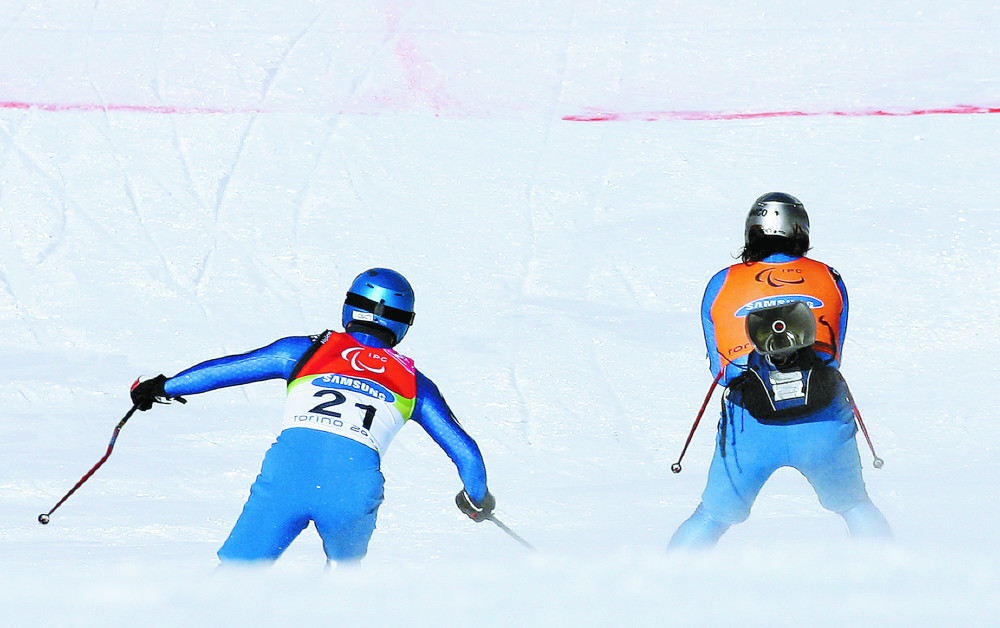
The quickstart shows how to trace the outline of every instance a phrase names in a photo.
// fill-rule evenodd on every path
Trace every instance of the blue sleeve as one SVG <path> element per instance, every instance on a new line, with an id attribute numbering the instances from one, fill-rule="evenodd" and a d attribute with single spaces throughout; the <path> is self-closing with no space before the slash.
<path id="1" fill-rule="evenodd" d="M 729 269 L 724 269 L 714 275 L 707 285 L 701 304 L 701 319 L 709 363 L 710 370 L 714 377 L 720 371 L 721 357 L 718 351 L 715 336 L 714 323 L 711 316 L 711 310 L 727 275 Z"/>
<path id="2" fill-rule="evenodd" d="M 437 387 L 431 380 L 418 371 L 417 376 L 417 400 L 411 419 L 418 423 L 446 453 L 456 466 L 466 491 L 473 500 L 479 502 L 485 497 L 487 490 L 485 465 L 478 446 L 457 421 Z"/>
<path id="3" fill-rule="evenodd" d="M 267 346 L 242 354 L 222 357 L 197 364 L 168 379 L 164 385 L 165 392 L 171 396 L 195 394 L 220 388 L 277 378 L 287 379 L 296 363 L 313 344 L 313 340 L 305 335 L 281 339 Z"/>
<path id="4" fill-rule="evenodd" d="M 829 268 L 842 297 L 843 307 L 839 322 L 839 334 L 837 340 L 837 363 L 839 364 L 842 359 L 842 355 L 846 336 L 848 322 L 849 308 L 849 303 L 847 290 L 840 274 L 834 268 Z"/>
<path id="5" fill-rule="evenodd" d="M 707 286 L 702 300 L 701 309 L 702 325 L 709 363 L 710 371 L 714 379 L 718 375 L 722 366 L 722 357 L 719 353 L 716 339 L 714 322 L 711 315 L 712 308 L 727 277 L 729 269 L 727 268 L 718 272 L 712 277 Z M 730 380 L 743 372 L 739 365 L 746 362 L 745 355 L 734 362 L 727 361 L 726 368 L 726 373 L 719 382 L 723 386 L 727 385 Z"/>

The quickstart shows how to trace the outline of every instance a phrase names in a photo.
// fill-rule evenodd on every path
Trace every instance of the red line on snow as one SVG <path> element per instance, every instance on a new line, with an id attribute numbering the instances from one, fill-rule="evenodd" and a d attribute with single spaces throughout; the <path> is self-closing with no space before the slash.
<path id="1" fill-rule="evenodd" d="M 618 111 L 607 111 L 595 108 L 588 108 L 586 113 L 562 116 L 562 120 L 590 122 L 619 121 L 650 121 L 673 120 L 696 121 L 718 121 L 797 117 L 873 117 L 877 116 L 900 117 L 928 115 L 983 114 L 1000 113 L 1000 107 L 989 107 L 969 105 L 958 105 L 953 107 L 904 110 L 865 109 L 855 110 L 809 111 L 794 110 L 759 112 L 678 111 L 640 111 L 636 112 Z"/>
<path id="2" fill-rule="evenodd" d="M 903 110 L 871 109 L 816 111 L 793 110 L 748 112 L 698 111 L 669 110 L 665 111 L 610 111 L 597 108 L 586 108 L 584 113 L 565 115 L 561 119 L 568 121 L 594 122 L 679 120 L 684 121 L 718 121 L 805 117 L 905 117 L 931 115 L 1000 114 L 1000 106 L 957 105 L 949 107 Z M 0 101 L 0 109 L 33 110 L 56 112 L 88 112 L 92 111 L 145 113 L 152 114 L 259 114 L 268 112 L 260 108 L 238 108 L 155 105 L 81 103 L 69 104 L 17 101 Z M 445 95 L 434 92 L 426 87 L 426 77 L 410 76 L 408 81 L 410 89 L 423 94 L 434 110 L 440 112 L 455 103 Z M 399 53 L 407 61 L 408 51 L 405 47 Z M 356 111 L 362 115 L 381 112 L 376 110 L 368 112 Z M 396 103 L 396 108 L 405 108 Z"/>

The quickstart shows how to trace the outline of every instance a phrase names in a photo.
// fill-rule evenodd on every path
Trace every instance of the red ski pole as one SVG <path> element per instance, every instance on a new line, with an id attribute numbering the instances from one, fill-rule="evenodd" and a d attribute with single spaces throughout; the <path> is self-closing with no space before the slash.
<path id="1" fill-rule="evenodd" d="M 51 514 L 57 509 L 84 483 L 101 467 L 111 454 L 119 433 L 124 425 L 138 408 L 138 403 L 130 409 L 115 427 L 106 452 L 102 458 L 54 505 L 49 511 L 38 516 L 38 522 L 44 525 L 49 522 Z"/>
<path id="2" fill-rule="evenodd" d="M 873 457 L 873 466 L 878 469 L 882 468 L 884 464 L 884 460 L 879 457 L 876 453 L 866 427 L 863 421 L 859 410 L 848 387 L 846 390 L 848 399 L 851 405 L 857 422 L 866 440 Z"/>
<path id="3" fill-rule="evenodd" d="M 671 466 L 671 471 L 676 474 L 681 472 L 682 469 L 681 462 L 686 452 L 715 388 L 725 371 L 725 365 L 720 365 L 720 371 L 712 383 L 694 422 L 678 460 Z"/>
<path id="4" fill-rule="evenodd" d="M 38 516 L 38 522 L 44 525 L 49 522 L 51 514 L 57 509 L 84 483 L 101 467 L 110 456 L 113 450 L 117 438 L 122 428 L 138 408 L 138 402 L 130 409 L 115 427 L 106 452 L 102 458 L 54 505 L 47 513 L 43 513 Z M 181 397 L 177 396 L 172 398 L 182 403 L 186 403 L 186 400 Z"/>

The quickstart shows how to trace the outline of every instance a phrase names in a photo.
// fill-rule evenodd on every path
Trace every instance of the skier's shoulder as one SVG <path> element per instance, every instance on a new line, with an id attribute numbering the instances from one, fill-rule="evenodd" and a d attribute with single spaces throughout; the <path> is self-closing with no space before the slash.
<path id="1" fill-rule="evenodd" d="M 268 356 L 279 358 L 289 358 L 296 360 L 311 348 L 314 344 L 314 340 L 312 336 L 286 336 L 276 340 L 269 344 L 253 352 L 255 356 L 263 357 Z"/>
<path id="2" fill-rule="evenodd" d="M 301 357 L 307 354 L 311 355 L 321 347 L 328 343 L 332 336 L 339 333 L 331 330 L 325 330 L 322 332 L 313 334 L 298 336 L 289 336 L 282 338 L 275 342 L 272 346 L 278 346 L 286 348 L 290 353 L 297 353 Z"/>
<path id="3" fill-rule="evenodd" d="M 713 274 L 709 281 L 709 285 L 722 282 L 734 268 L 741 266 L 743 264 L 734 264 L 721 269 L 720 269 Z"/>
<path id="4" fill-rule="evenodd" d="M 841 275 L 838 270 L 833 267 L 827 264 L 826 266 L 834 280 L 842 284 L 843 280 Z"/>
<path id="5" fill-rule="evenodd" d="M 417 395 L 421 398 L 427 398 L 442 397 L 440 390 L 435 382 L 417 368 L 414 369 L 417 387 Z"/>
<path id="6" fill-rule="evenodd" d="M 341 335 L 345 332 L 339 332 L 329 329 L 327 329 L 319 333 L 308 335 L 307 337 L 312 344 L 325 344 L 332 338 L 339 335 Z"/>
<path id="7" fill-rule="evenodd" d="M 825 268 L 836 281 L 842 281 L 841 275 L 833 266 L 815 258 L 804 256 L 798 259 L 804 260 L 804 263 L 812 264 L 818 267 Z"/>
<path id="8" fill-rule="evenodd" d="M 737 265 L 733 265 L 721 269 L 714 273 L 708 282 L 705 289 L 704 300 L 709 300 L 715 297 L 724 283 L 730 272 Z"/>

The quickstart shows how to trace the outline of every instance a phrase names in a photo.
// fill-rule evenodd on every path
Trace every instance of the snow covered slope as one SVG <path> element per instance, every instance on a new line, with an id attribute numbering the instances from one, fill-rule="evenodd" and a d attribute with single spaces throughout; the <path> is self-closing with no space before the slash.
<path id="1" fill-rule="evenodd" d="M 826 8 L 776 0 L 748 4 L 572 0 L 484 2 L 460 6 L 418 0 L 245 2 L 8 2 L 0 6 L 0 425 L 0 595 L 7 623 L 108 626 L 140 618 L 149 625 L 333 622 L 349 625 L 700 625 L 989 624 L 997 614 L 1000 469 L 991 354 L 1000 340 L 1000 185 L 1000 8 L 995 3 L 849 2 Z M 437 383 L 484 453 L 500 517 L 540 549 L 529 554 L 494 526 L 465 521 L 451 501 L 460 484 L 451 463 L 416 425 L 405 428 L 385 456 L 386 498 L 369 555 L 358 569 L 326 572 L 317 535 L 309 529 L 271 569 L 217 573 L 214 552 L 228 533 L 278 426 L 283 386 L 274 382 L 206 394 L 132 418 L 108 463 L 42 527 L 34 522 L 102 456 L 135 377 L 174 373 L 198 361 L 338 325 L 344 290 L 357 272 L 378 264 L 404 272 L 417 291 L 417 322 L 401 348 Z M 665 555 L 667 538 L 698 502 L 711 455 L 715 401 L 676 477 L 670 472 L 709 384 L 697 308 L 705 284 L 740 248 L 744 213 L 757 195 L 777 189 L 802 198 L 813 222 L 813 255 L 842 271 L 852 298 L 844 367 L 885 467 L 876 472 L 861 441 L 868 489 L 898 534 L 891 548 L 850 543 L 839 519 L 820 508 L 805 481 L 792 470 L 774 475 L 746 524 L 733 528 L 707 556 Z"/>

